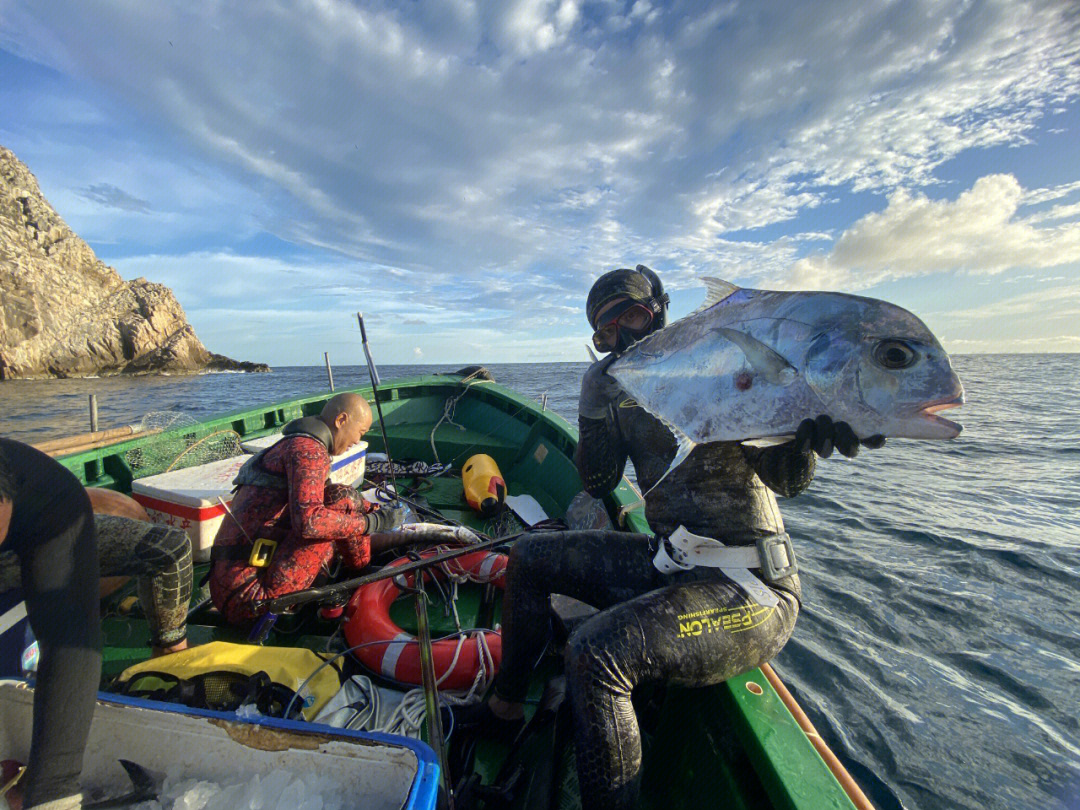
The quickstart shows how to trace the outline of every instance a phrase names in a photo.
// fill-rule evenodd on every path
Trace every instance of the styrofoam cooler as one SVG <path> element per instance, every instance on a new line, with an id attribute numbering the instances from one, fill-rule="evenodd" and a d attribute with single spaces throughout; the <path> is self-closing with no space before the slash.
<path id="1" fill-rule="evenodd" d="M 231 507 L 233 480 L 249 456 L 242 455 L 205 464 L 139 479 L 132 482 L 132 497 L 144 507 L 154 522 L 176 526 L 185 530 L 191 539 L 194 559 L 200 562 L 208 560 L 215 536 L 226 514 L 222 500 Z"/>
<path id="2" fill-rule="evenodd" d="M 361 441 L 344 453 L 332 456 L 330 478 L 331 482 L 355 487 L 362 479 L 364 475 L 368 443 Z M 256 453 L 277 443 L 282 437 L 280 433 L 241 442 L 242 449 L 249 453 Z"/>

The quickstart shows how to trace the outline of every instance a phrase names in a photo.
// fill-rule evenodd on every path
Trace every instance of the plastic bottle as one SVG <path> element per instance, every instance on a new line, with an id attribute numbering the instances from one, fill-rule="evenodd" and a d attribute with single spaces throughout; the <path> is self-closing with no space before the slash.
<path id="1" fill-rule="evenodd" d="M 23 650 L 20 657 L 20 666 L 21 672 L 24 678 L 29 678 L 36 674 L 40 655 L 39 646 L 28 622 L 27 624 L 24 636 L 24 643 Z"/>
<path id="2" fill-rule="evenodd" d="M 500 512 L 505 505 L 506 489 L 505 481 L 494 459 L 485 454 L 476 454 L 468 459 L 462 467 L 462 480 L 465 497 L 471 507 L 485 517 L 491 517 Z"/>

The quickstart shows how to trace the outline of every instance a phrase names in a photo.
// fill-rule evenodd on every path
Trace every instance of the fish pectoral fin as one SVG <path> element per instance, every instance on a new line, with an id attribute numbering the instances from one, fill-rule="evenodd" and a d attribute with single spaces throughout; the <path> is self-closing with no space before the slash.
<path id="1" fill-rule="evenodd" d="M 726 298 L 740 289 L 738 286 L 723 280 L 711 277 L 704 277 L 702 280 L 706 287 L 706 299 L 701 305 L 690 314 L 693 315 L 705 310 Z"/>
<path id="2" fill-rule="evenodd" d="M 661 418 L 660 420 L 671 432 L 677 443 L 677 451 L 669 466 L 657 481 L 643 494 L 643 498 L 659 485 L 668 475 L 686 459 L 697 444 L 679 428 L 671 423 Z"/>
<path id="3" fill-rule="evenodd" d="M 714 331 L 736 344 L 743 352 L 751 366 L 768 382 L 774 385 L 784 386 L 794 381 L 798 373 L 796 368 L 778 352 L 750 335 L 727 327 L 717 327 Z"/>
<path id="4" fill-rule="evenodd" d="M 757 448 L 766 448 L 788 443 L 794 440 L 795 436 L 794 434 L 783 435 L 743 440 L 741 444 L 745 446 Z"/>

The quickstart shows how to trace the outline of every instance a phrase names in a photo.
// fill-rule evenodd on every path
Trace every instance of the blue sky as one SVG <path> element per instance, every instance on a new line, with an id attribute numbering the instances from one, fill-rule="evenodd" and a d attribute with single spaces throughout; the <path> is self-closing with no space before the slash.
<path id="1" fill-rule="evenodd" d="M 364 310 L 375 355 L 382 363 L 583 360 L 590 331 L 581 310 L 592 280 L 609 269 L 643 263 L 657 269 L 673 294 L 673 316 L 685 315 L 703 298 L 702 275 L 754 287 L 844 290 L 892 300 L 921 316 L 951 352 L 1080 351 L 1080 9 L 1073 2 L 906 0 L 692 2 L 525 0 L 514 2 L 367 3 L 321 0 L 254 3 L 0 0 L 0 141 L 28 165 L 61 217 L 127 279 L 142 276 L 172 288 L 210 350 L 278 365 L 319 363 L 325 349 L 337 363 L 362 362 L 353 312 Z"/>

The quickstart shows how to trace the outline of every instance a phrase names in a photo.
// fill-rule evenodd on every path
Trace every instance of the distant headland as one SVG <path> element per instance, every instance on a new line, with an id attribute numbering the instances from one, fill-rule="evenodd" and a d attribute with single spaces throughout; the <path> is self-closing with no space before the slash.
<path id="1" fill-rule="evenodd" d="M 0 145 L 0 380 L 123 374 L 194 373 L 205 371 L 270 371 L 266 364 L 237 361 L 208 351 L 196 335 L 170 288 L 140 278 L 125 282 L 116 271 L 99 260 L 89 246 L 70 229 L 42 195 L 34 174 L 9 150 Z"/>

